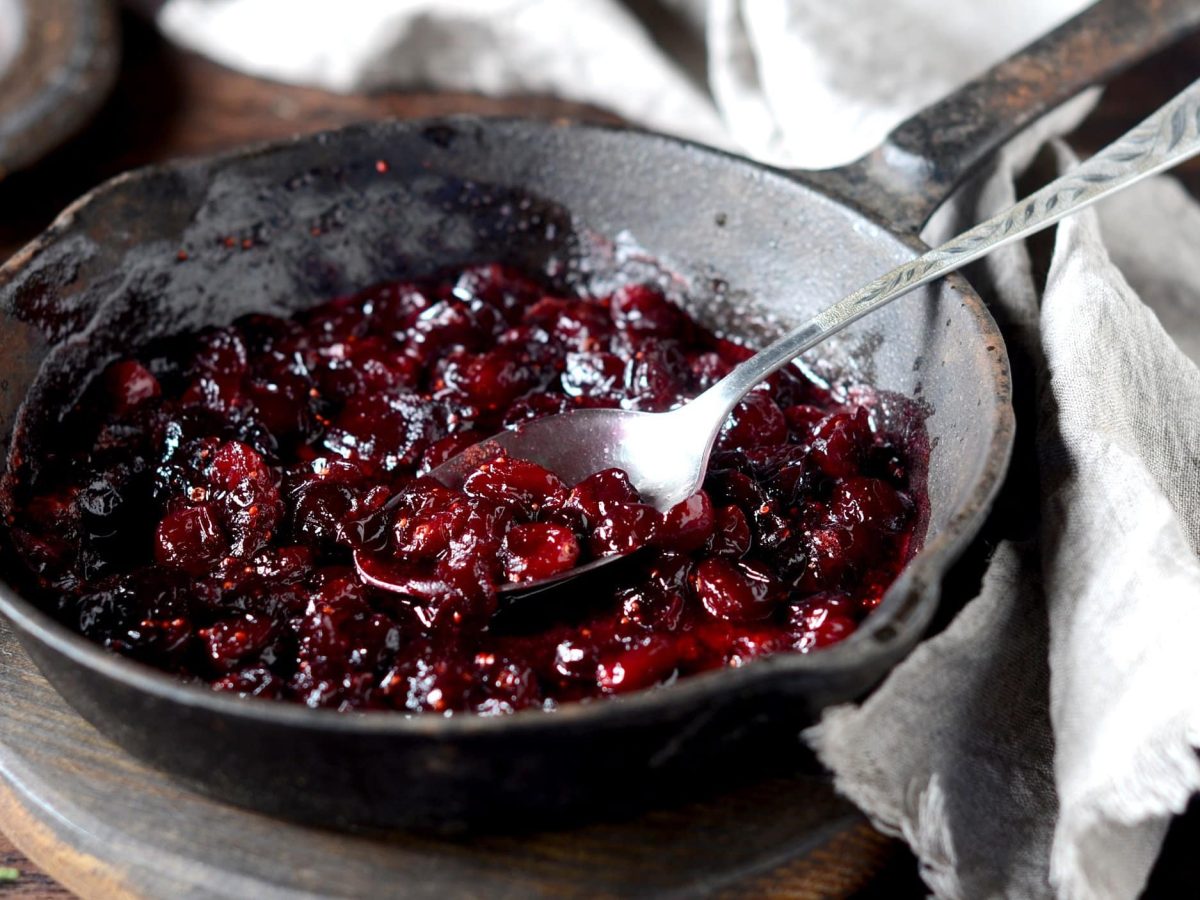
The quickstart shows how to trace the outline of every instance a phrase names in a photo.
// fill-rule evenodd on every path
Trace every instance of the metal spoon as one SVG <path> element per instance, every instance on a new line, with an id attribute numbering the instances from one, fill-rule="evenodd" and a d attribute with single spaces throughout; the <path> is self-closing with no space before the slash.
<path id="1" fill-rule="evenodd" d="M 1004 245 L 1030 235 L 1099 200 L 1200 153 L 1200 84 L 1199 80 L 1150 117 L 1077 168 L 999 214 L 913 260 L 896 267 L 815 316 L 736 367 L 718 383 L 683 406 L 663 414 L 610 409 L 584 409 L 535 420 L 476 444 L 434 469 L 431 476 L 456 489 L 478 465 L 502 455 L 531 460 L 556 473 L 566 484 L 574 484 L 597 471 L 614 467 L 625 470 L 645 502 L 664 512 L 701 488 L 714 442 L 723 423 L 740 400 L 764 379 L 833 334 L 906 293 L 946 275 Z M 517 595 L 537 592 L 592 571 L 620 557 L 608 555 L 549 579 L 503 585 L 501 594 Z M 368 555 L 354 554 L 361 577 L 380 588 L 400 590 Z"/>

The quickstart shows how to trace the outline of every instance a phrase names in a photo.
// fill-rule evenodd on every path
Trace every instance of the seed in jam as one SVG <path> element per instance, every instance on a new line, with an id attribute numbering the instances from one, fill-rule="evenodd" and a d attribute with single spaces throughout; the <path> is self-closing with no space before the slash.
<path id="1" fill-rule="evenodd" d="M 645 504 L 622 470 L 606 470 L 572 485 L 531 461 L 503 457 L 483 464 L 455 491 L 429 478 L 430 470 L 491 432 L 579 407 L 669 410 L 713 385 L 751 351 L 708 331 L 652 285 L 630 284 L 604 296 L 563 292 L 503 265 L 478 265 L 437 279 L 383 284 L 282 318 L 261 314 L 155 343 L 110 364 L 17 475 L 6 519 L 32 595 L 67 625 L 105 647 L 222 692 L 336 709 L 496 715 L 639 690 L 768 654 L 815 652 L 852 635 L 914 551 L 924 457 L 912 421 L 896 434 L 874 415 L 868 388 L 835 394 L 798 368 L 777 373 L 740 402 L 723 428 L 702 490 L 663 514 Z M 502 584 L 546 579 L 602 555 L 633 552 L 629 559 L 529 607 L 504 608 L 496 592 Z M 354 550 L 401 589 L 399 594 L 365 584 L 351 563 Z"/>

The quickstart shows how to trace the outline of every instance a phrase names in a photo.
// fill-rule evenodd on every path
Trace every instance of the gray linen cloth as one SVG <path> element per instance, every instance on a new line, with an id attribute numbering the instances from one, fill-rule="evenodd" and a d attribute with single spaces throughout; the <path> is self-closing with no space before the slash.
<path id="1" fill-rule="evenodd" d="M 1200 369 L 1200 207 L 1170 178 L 1158 178 L 1057 227 L 1044 286 L 1024 245 L 1006 248 L 976 266 L 969 276 L 989 299 L 1031 389 L 1020 426 L 1031 459 L 1006 488 L 1009 508 L 1025 511 L 1026 531 L 997 546 L 982 587 L 945 629 L 922 644 L 863 705 L 833 709 L 806 735 L 843 790 L 879 825 L 911 844 L 930 888 L 938 897 L 1134 897 L 1142 890 L 1169 821 L 1200 786 L 1200 652 Z M 842 162 L 873 146 L 895 123 L 1081 7 L 1085 0 L 1015 0 L 1000 5 L 948 0 L 666 0 L 680 15 L 679 26 L 657 42 L 619 0 L 358 0 L 354 4 L 291 0 L 283 18 L 276 0 L 167 0 L 157 19 L 171 37 L 232 66 L 270 77 L 344 90 L 429 85 L 494 93 L 547 92 L 608 107 L 632 120 L 777 162 L 813 166 Z M 1015 181 L 1036 161 L 1045 177 L 1073 165 L 1071 152 L 1055 138 L 1087 112 L 1086 97 L 1023 135 L 933 220 L 926 237 L 943 238 L 1015 200 Z M 692 78 L 678 48 L 692 38 L 704 54 L 705 78 Z"/>

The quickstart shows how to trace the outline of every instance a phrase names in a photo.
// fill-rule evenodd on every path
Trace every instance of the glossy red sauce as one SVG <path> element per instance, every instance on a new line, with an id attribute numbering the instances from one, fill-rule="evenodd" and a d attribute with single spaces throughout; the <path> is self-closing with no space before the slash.
<path id="1" fill-rule="evenodd" d="M 439 281 L 383 285 L 309 309 L 290 320 L 252 314 L 229 326 L 180 336 L 111 365 L 45 449 L 37 475 L 19 486 L 9 532 L 39 597 L 65 624 L 116 652 L 225 691 L 327 707 L 495 714 L 636 690 L 772 653 L 811 652 L 847 637 L 878 602 L 913 549 L 915 467 L 898 436 L 881 431 L 869 403 L 842 400 L 795 368 L 780 373 L 740 404 L 723 431 L 703 491 L 663 516 L 643 503 L 620 471 L 610 470 L 572 486 L 525 460 L 492 461 L 454 492 L 424 476 L 433 466 L 490 433 L 538 417 L 589 405 L 665 411 L 709 387 L 751 351 L 706 331 L 652 288 L 634 285 L 600 297 L 552 295 L 534 280 L 499 266 L 480 266 Z M 507 610 L 496 601 L 498 584 L 545 577 L 593 557 L 636 548 L 640 552 L 589 580 Z M 404 597 L 365 586 L 350 563 L 353 546 L 367 548 L 403 582 Z"/>

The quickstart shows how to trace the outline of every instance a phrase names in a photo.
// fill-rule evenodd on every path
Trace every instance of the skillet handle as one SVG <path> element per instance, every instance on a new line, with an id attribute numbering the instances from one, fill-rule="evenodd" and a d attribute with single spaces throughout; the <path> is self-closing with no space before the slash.
<path id="1" fill-rule="evenodd" d="M 921 111 L 894 129 L 879 148 L 842 168 L 796 172 L 797 177 L 876 216 L 898 231 L 917 233 L 953 190 L 997 149 L 1033 121 L 1090 86 L 1102 82 L 1200 26 L 1200 3 L 1195 0 L 1101 0 L 942 100 Z"/>

